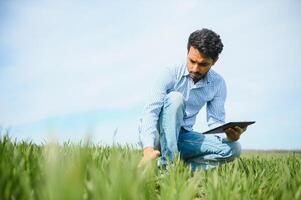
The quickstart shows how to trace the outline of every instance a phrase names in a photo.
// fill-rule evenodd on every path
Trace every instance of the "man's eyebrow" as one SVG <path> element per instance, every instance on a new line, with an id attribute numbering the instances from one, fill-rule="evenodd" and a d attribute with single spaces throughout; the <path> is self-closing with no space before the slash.
<path id="1" fill-rule="evenodd" d="M 202 61 L 204 62 L 198 62 L 198 64 L 204 65 L 208 65 L 210 63 L 206 61 Z"/>
<path id="2" fill-rule="evenodd" d="M 189 58 L 191 62 L 194 62 L 201 65 L 209 65 L 210 63 L 206 61 L 198 62 L 197 61 L 192 59 L 193 58 Z"/>

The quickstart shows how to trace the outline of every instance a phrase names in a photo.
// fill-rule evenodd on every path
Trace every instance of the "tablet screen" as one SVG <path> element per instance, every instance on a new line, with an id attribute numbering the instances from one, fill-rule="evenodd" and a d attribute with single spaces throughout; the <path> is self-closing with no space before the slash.
<path id="1" fill-rule="evenodd" d="M 225 129 L 233 127 L 238 126 L 242 128 L 246 127 L 247 126 L 255 123 L 255 121 L 246 121 L 244 122 L 230 122 L 220 126 L 212 129 L 205 132 L 203 132 L 203 134 L 207 134 L 220 133 L 224 133 L 224 131 Z"/>

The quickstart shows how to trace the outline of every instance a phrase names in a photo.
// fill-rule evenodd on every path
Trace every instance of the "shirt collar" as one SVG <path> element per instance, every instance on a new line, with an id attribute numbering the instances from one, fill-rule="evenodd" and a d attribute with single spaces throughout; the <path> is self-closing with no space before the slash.
<path id="1" fill-rule="evenodd" d="M 187 68 L 187 64 L 184 64 L 186 65 L 182 65 L 185 67 L 184 76 L 188 76 L 189 74 L 189 72 Z"/>

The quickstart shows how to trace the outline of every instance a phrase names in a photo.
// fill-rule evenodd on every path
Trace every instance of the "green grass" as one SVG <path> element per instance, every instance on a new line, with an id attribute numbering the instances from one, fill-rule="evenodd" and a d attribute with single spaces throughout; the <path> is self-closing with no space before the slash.
<path id="1" fill-rule="evenodd" d="M 55 144 L 36 145 L 30 142 L 17 142 L 12 140 L 7 136 L 2 136 L 0 140 L 0 199 L 65 199 L 106 199 L 110 200 L 119 199 L 139 200 L 148 199 L 245 199 L 301 199 L 301 155 L 292 153 L 279 154 L 275 153 L 257 153 L 243 154 L 240 159 L 209 171 L 198 171 L 194 173 L 179 160 L 162 173 L 156 168 L 154 163 L 142 168 L 136 168 L 141 156 L 141 152 L 130 147 L 122 147 L 118 146 L 110 147 L 92 145 L 88 143 L 59 145 Z"/>

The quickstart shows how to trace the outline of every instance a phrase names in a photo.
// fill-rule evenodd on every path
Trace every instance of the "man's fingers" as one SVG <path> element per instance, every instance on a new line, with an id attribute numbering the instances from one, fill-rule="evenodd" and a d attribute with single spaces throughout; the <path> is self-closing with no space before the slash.
<path id="1" fill-rule="evenodd" d="M 160 151 L 156 150 L 153 152 L 157 155 L 155 156 L 160 156 Z"/>
<path id="2" fill-rule="evenodd" d="M 242 133 L 243 131 L 243 129 L 241 127 L 237 126 L 234 127 L 234 128 L 237 132 Z"/>
<path id="3" fill-rule="evenodd" d="M 225 130 L 225 133 L 228 134 L 235 134 L 235 130 L 233 128 L 229 128 Z"/>
<path id="4" fill-rule="evenodd" d="M 240 134 L 236 133 L 232 134 L 231 135 L 229 138 L 233 141 L 235 141 L 239 139 L 240 138 Z"/>
<path id="5" fill-rule="evenodd" d="M 246 131 L 247 127 L 248 126 L 244 127 L 234 126 L 236 127 L 225 129 L 225 132 L 227 136 L 230 140 L 235 141 L 239 139 L 241 134 Z"/>
<path id="6" fill-rule="evenodd" d="M 149 161 L 154 160 L 160 156 L 160 151 L 156 150 L 154 150 L 150 153 L 145 154 L 143 158 L 141 160 L 138 165 L 138 167 L 142 167 L 143 166 L 147 164 L 145 163 L 151 162 Z"/>
<path id="7" fill-rule="evenodd" d="M 156 150 L 154 150 L 152 155 L 152 159 L 155 159 L 159 157 L 160 155 L 160 151 Z"/>
<path id="8" fill-rule="evenodd" d="M 153 151 L 150 151 L 144 154 L 144 157 L 151 159 L 155 159 L 160 156 L 160 151 L 156 150 L 151 150 Z"/>
<path id="9" fill-rule="evenodd" d="M 234 129 L 241 134 L 246 131 L 247 127 L 248 126 L 244 127 L 235 126 Z"/>
<path id="10" fill-rule="evenodd" d="M 239 134 L 235 133 L 231 134 L 230 135 L 230 139 L 235 140 L 239 139 Z M 228 136 L 229 138 L 229 135 Z"/>
<path id="11" fill-rule="evenodd" d="M 227 136 L 230 140 L 235 141 L 239 139 L 240 135 L 240 133 L 236 130 L 233 128 L 229 128 L 225 130 L 225 132 Z"/>

